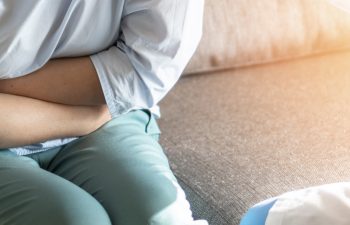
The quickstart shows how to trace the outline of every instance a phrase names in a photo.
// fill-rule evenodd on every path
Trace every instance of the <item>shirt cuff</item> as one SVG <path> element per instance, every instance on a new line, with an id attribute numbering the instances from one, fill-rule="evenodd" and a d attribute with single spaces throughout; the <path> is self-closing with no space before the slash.
<path id="1" fill-rule="evenodd" d="M 140 87 L 142 84 L 137 75 L 126 54 L 117 47 L 112 45 L 109 49 L 90 56 L 98 75 L 105 98 L 109 110 L 113 118 L 119 115 L 124 114 L 134 109 L 141 109 L 139 101 L 136 97 L 145 93 L 137 93 L 143 91 Z"/>

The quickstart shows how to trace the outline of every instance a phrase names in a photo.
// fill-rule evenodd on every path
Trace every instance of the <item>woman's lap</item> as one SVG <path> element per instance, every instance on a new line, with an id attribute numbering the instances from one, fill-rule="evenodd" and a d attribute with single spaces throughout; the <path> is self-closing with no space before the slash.
<path id="1" fill-rule="evenodd" d="M 165 224 L 169 225 L 182 224 L 191 224 L 192 218 L 190 208 L 183 192 L 171 171 L 166 157 L 156 139 L 159 130 L 154 119 L 145 111 L 139 110 L 124 115 L 111 121 L 98 130 L 67 145 L 51 158 L 49 152 L 30 156 L 38 161 L 49 173 L 34 166 L 32 170 L 40 171 L 48 176 L 58 177 L 73 186 L 80 189 L 83 193 L 87 192 L 97 200 L 107 212 L 113 225 L 120 225 Z M 68 197 L 67 202 L 69 208 L 72 201 Z M 84 209 L 86 204 L 79 203 Z M 1 212 L 0 214 L 0 225 L 1 225 Z"/>

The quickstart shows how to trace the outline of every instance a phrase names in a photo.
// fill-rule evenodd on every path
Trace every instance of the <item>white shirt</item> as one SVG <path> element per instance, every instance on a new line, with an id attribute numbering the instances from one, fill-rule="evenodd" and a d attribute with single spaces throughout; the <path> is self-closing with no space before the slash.
<path id="1" fill-rule="evenodd" d="M 157 104 L 176 83 L 195 50 L 199 42 L 202 32 L 203 0 L 57 0 L 53 1 L 41 0 L 0 0 L 0 79 L 5 79 L 23 76 L 41 68 L 47 61 L 53 58 L 83 56 L 89 55 L 96 69 L 110 112 L 113 117 L 126 113 L 133 109 L 149 108 L 157 117 L 161 117 Z M 10 149 L 21 155 L 41 151 L 70 142 L 72 138 L 54 140 L 25 147 Z"/>
<path id="2" fill-rule="evenodd" d="M 350 182 L 345 182 L 343 183 L 337 183 L 324 185 L 286 193 L 276 198 L 276 201 L 273 206 L 269 211 L 266 220 L 265 225 L 350 225 Z"/>

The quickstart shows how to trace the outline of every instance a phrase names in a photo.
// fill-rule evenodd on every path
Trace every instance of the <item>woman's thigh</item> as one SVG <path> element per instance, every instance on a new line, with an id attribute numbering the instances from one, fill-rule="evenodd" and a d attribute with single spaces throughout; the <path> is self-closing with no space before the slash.
<path id="1" fill-rule="evenodd" d="M 146 112 L 138 110 L 119 117 L 109 122 L 93 133 L 69 144 L 59 152 L 49 165 L 48 170 L 76 184 L 92 195 L 101 203 L 108 213 L 113 225 L 177 225 L 192 224 L 192 216 L 189 204 L 186 199 L 183 191 L 178 184 L 169 166 L 168 161 L 161 147 L 154 136 L 156 128 L 155 120 Z"/>
<path id="2" fill-rule="evenodd" d="M 0 150 L 0 225 L 88 225 L 94 225 L 99 224 L 110 225 L 109 217 L 101 205 L 85 191 L 68 181 L 54 174 L 48 172 L 40 168 L 37 162 L 27 157 L 18 156 L 6 150 Z"/>

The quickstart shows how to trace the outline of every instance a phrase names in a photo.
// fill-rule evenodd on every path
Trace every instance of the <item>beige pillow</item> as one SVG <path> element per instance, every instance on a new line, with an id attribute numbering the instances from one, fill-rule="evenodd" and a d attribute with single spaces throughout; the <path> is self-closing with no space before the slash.
<path id="1" fill-rule="evenodd" d="M 348 49 L 350 46 L 350 13 L 347 13 L 325 0 L 218 0 L 206 0 L 203 38 L 198 50 L 186 70 L 186 73 L 193 73 L 258 64 L 277 61 L 315 54 Z"/>

